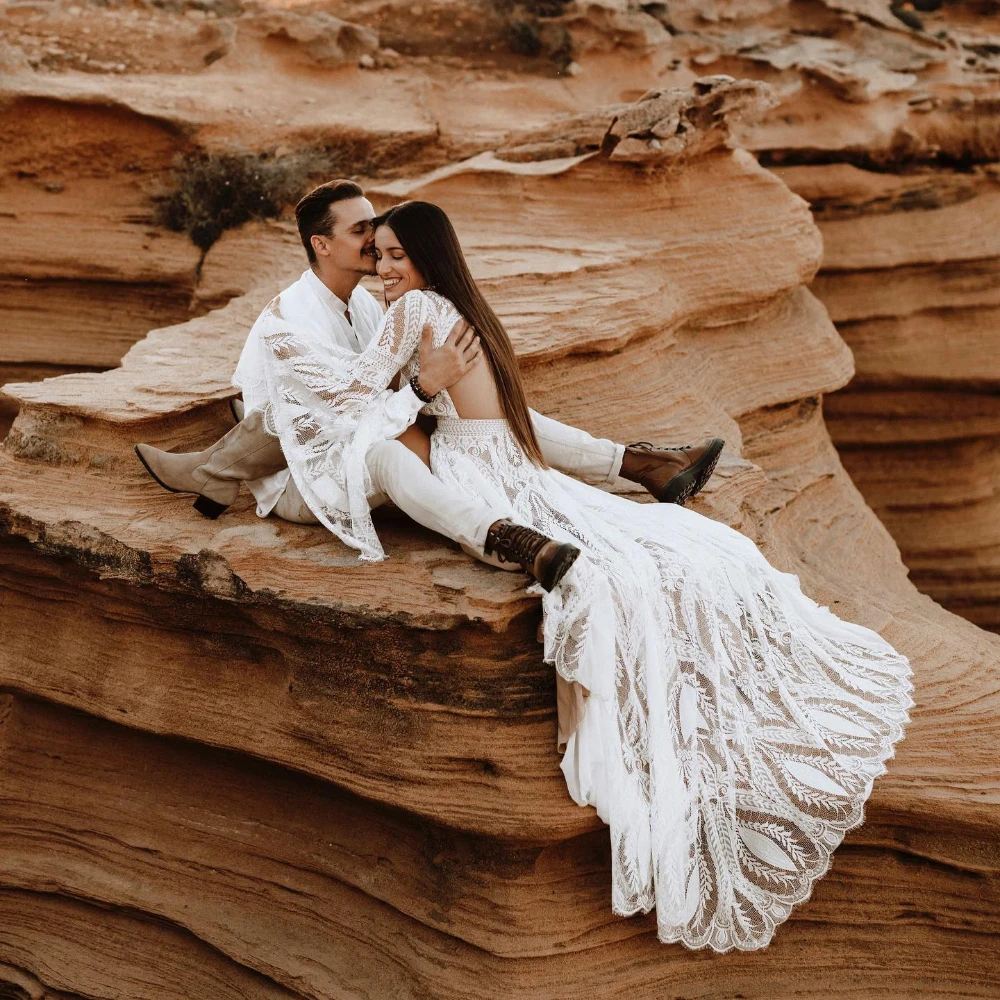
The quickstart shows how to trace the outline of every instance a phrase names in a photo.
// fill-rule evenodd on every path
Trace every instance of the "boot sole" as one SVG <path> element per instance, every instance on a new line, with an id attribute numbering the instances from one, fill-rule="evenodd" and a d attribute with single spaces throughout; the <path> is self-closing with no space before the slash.
<path id="1" fill-rule="evenodd" d="M 707 483 L 711 477 L 719 460 L 724 444 L 724 439 L 714 438 L 703 456 L 688 469 L 672 478 L 657 496 L 659 502 L 683 505 L 687 499 L 699 492 Z"/>
<path id="2" fill-rule="evenodd" d="M 547 565 L 544 578 L 538 581 L 545 591 L 552 591 L 558 584 L 574 563 L 580 554 L 580 550 L 569 543 L 562 543 Z"/>
<path id="3" fill-rule="evenodd" d="M 196 511 L 213 520 L 218 518 L 228 507 L 202 495 L 198 494 L 193 506 Z M 180 490 L 169 485 L 161 480 L 147 463 L 137 445 L 132 449 L 141 463 L 153 480 L 164 489 L 172 493 L 183 493 L 191 491 Z"/>

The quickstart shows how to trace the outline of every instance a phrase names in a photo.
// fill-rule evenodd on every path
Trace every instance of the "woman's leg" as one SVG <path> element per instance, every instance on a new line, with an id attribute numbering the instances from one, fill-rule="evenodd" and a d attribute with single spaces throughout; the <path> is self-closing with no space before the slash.
<path id="1" fill-rule="evenodd" d="M 530 414 L 543 457 L 550 467 L 592 483 L 613 484 L 621 470 L 626 447 L 607 439 L 598 439 L 579 429 L 559 422 L 531 409 Z"/>

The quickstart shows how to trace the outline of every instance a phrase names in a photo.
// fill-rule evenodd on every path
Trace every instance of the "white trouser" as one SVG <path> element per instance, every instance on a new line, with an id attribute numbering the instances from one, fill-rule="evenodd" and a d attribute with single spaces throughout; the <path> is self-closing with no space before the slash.
<path id="1" fill-rule="evenodd" d="M 367 452 L 367 464 L 376 493 L 369 501 L 373 508 L 390 499 L 412 519 L 432 530 L 459 543 L 466 552 L 494 566 L 501 566 L 497 560 L 483 555 L 488 528 L 499 518 L 483 503 L 471 503 L 446 488 L 418 457 L 397 440 L 381 441 Z M 543 456 L 547 464 L 564 473 L 594 483 L 613 483 L 620 472 L 625 447 L 607 439 L 598 439 L 583 431 L 561 423 L 534 411 L 530 411 Z M 316 524 L 317 520 L 301 497 L 293 478 L 289 477 L 287 485 L 273 509 L 275 516 L 297 523 Z M 502 569 L 518 568 L 504 563 Z"/>
<path id="2" fill-rule="evenodd" d="M 543 457 L 548 465 L 564 473 L 591 483 L 613 483 L 619 474 L 625 450 L 624 446 L 607 439 L 597 439 L 584 431 L 561 423 L 532 410 L 530 414 Z"/>
<path id="3" fill-rule="evenodd" d="M 367 453 L 367 466 L 377 495 L 370 497 L 370 505 L 375 508 L 388 498 L 408 516 L 429 529 L 457 542 L 468 552 L 482 559 L 488 529 L 499 517 L 484 503 L 474 503 L 445 487 L 420 458 L 399 441 L 389 440 L 377 443 Z M 278 517 L 298 523 L 318 523 L 302 498 L 291 477 L 273 512 Z"/>

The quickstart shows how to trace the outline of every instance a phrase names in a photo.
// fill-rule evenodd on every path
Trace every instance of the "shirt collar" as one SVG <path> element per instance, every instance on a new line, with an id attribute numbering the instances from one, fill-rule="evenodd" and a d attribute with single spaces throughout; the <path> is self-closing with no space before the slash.
<path id="1" fill-rule="evenodd" d="M 331 291 L 315 273 L 312 269 L 307 269 L 303 274 L 303 278 L 322 301 L 341 315 L 345 317 L 349 305 Z"/>

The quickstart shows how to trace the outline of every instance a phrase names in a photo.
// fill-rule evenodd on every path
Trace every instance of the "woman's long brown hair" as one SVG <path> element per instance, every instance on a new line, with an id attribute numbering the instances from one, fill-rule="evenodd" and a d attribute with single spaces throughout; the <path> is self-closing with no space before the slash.
<path id="1" fill-rule="evenodd" d="M 530 416 L 516 357 L 506 330 L 483 296 L 471 275 L 454 228 L 444 211 L 434 204 L 421 201 L 408 201 L 393 207 L 373 221 L 373 228 L 386 224 L 391 228 L 404 251 L 424 278 L 429 288 L 448 298 L 479 336 L 494 379 L 502 409 L 514 436 L 528 457 L 539 466 L 546 467 Z"/>

